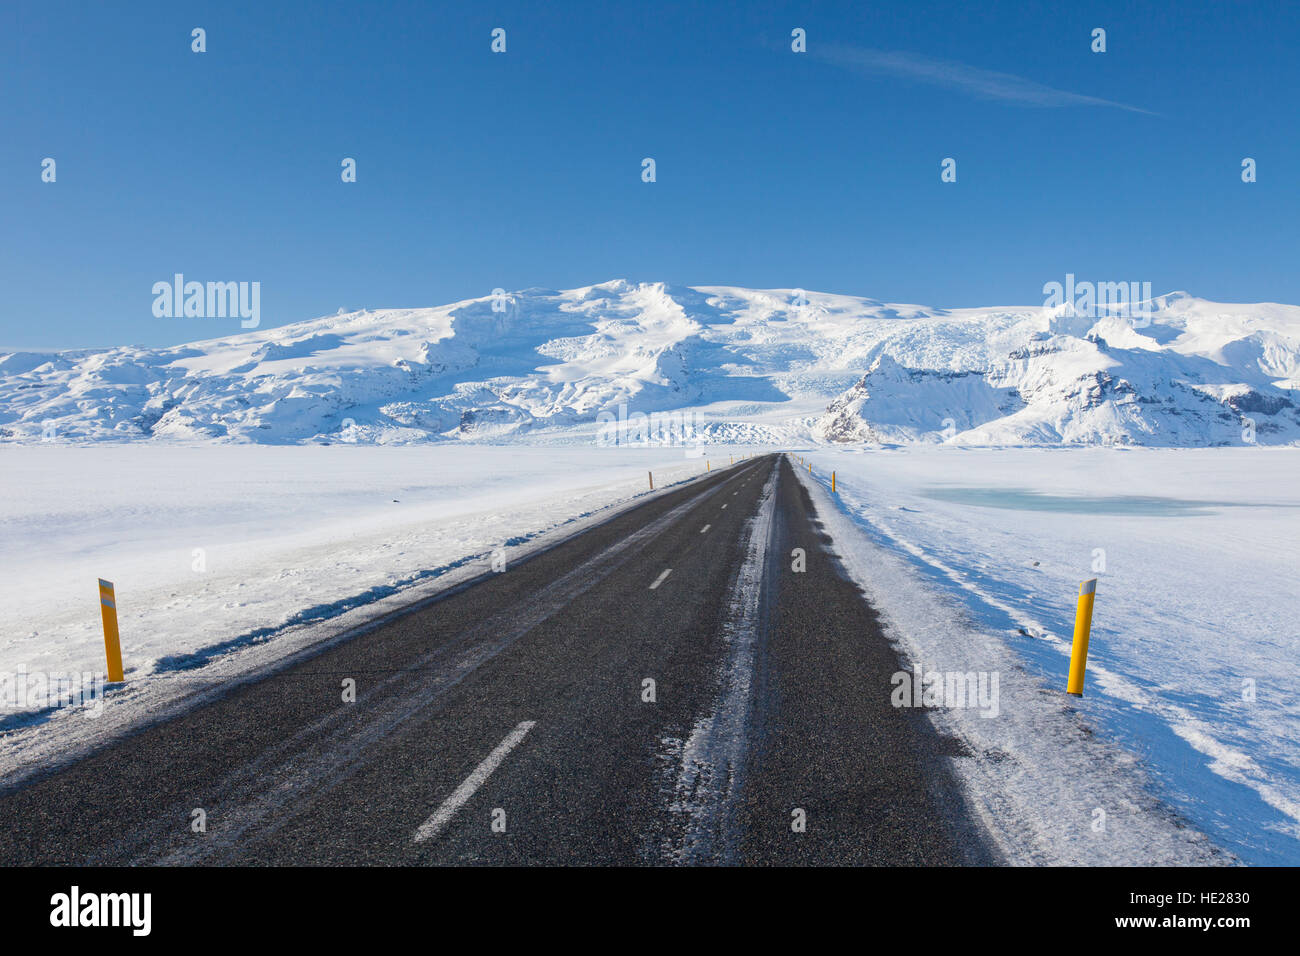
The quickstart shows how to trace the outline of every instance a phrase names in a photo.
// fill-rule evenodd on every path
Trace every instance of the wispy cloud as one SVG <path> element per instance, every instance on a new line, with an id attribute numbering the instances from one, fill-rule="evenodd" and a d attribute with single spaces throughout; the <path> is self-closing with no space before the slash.
<path id="1" fill-rule="evenodd" d="M 863 73 L 893 75 L 934 86 L 950 89 L 980 98 L 1015 103 L 1025 106 L 1052 108 L 1076 106 L 1099 106 L 1152 115 L 1151 111 L 1122 103 L 1057 89 L 1016 75 L 976 68 L 962 63 L 931 58 L 905 51 L 885 51 L 832 45 L 813 48 L 812 53 L 820 59 L 841 67 Z"/>

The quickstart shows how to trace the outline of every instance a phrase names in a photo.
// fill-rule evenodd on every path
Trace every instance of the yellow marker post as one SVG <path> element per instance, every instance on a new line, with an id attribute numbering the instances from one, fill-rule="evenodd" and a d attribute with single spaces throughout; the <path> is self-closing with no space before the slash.
<path id="1" fill-rule="evenodd" d="M 122 682 L 124 678 L 117 617 L 114 586 L 112 582 L 99 578 L 99 592 L 107 662 L 108 682 Z"/>
<path id="2" fill-rule="evenodd" d="M 653 477 L 652 472 L 648 472 L 649 482 L 649 489 L 654 491 L 653 481 Z"/>
<path id="3" fill-rule="evenodd" d="M 1096 585 L 1096 579 L 1091 579 L 1080 584 L 1067 688 L 1067 694 L 1082 697 L 1083 690 Z"/>
<path id="4" fill-rule="evenodd" d="M 836 475 L 834 470 L 832 473 L 832 492 L 835 493 L 836 491 Z"/>
<path id="5" fill-rule="evenodd" d="M 706 472 L 707 472 L 711 471 L 711 467 L 710 463 L 706 458 Z"/>

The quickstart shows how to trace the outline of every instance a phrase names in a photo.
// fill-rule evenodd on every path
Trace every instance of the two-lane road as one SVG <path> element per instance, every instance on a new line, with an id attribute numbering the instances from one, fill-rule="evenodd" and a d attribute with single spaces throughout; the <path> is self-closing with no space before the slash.
<path id="1" fill-rule="evenodd" d="M 891 675 L 901 668 L 870 607 L 839 571 L 800 482 L 784 457 L 768 455 L 666 492 L 577 537 L 177 717 L 121 739 L 66 769 L 0 795 L 0 863 L 355 864 L 963 863 L 988 859 L 947 772 L 942 743 L 921 714 L 890 706 Z"/>

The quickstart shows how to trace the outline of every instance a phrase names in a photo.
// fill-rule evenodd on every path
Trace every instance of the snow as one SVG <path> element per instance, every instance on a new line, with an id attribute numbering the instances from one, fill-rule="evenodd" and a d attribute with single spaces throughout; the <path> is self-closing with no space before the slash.
<path id="1" fill-rule="evenodd" d="M 530 289 L 440 306 L 353 312 L 172 347 L 0 354 L 0 442 L 189 441 L 284 444 L 336 442 L 370 444 L 502 441 L 586 442 L 600 412 L 696 410 L 706 419 L 706 442 L 786 444 L 809 440 L 992 445 L 1119 444 L 1170 446 L 1300 443 L 1300 307 L 1270 303 L 1223 305 L 1178 292 L 1145 303 L 1152 320 L 1055 314 L 1034 306 L 944 309 L 824 293 L 613 281 L 573 290 Z"/>
<path id="2" fill-rule="evenodd" d="M 1094 863 L 1197 862 L 1205 850 L 1189 836 L 1194 827 L 1246 863 L 1300 864 L 1300 657 L 1296 656 L 1300 597 L 1293 575 L 1300 562 L 1300 449 L 968 449 L 940 446 L 887 450 L 808 450 L 823 515 L 851 572 L 886 616 L 909 657 L 939 671 L 990 671 L 1002 675 L 999 720 L 960 710 L 934 712 L 978 754 L 999 754 L 998 761 L 955 760 L 971 791 L 985 796 L 989 818 L 1013 860 Z M 1064 695 L 1078 583 L 1098 578 L 1085 696 L 1077 701 Z M 1109 814 L 1105 834 L 1090 829 L 1095 807 Z M 1010 820 L 1031 821 L 1030 832 L 1003 832 Z M 1191 827 L 1180 828 L 1159 805 L 1172 807 Z M 834 469 L 838 495 L 827 492 Z"/>

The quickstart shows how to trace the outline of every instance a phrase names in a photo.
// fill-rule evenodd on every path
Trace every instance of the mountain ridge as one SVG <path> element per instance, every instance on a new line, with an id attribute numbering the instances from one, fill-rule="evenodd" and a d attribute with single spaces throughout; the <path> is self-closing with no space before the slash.
<path id="1" fill-rule="evenodd" d="M 1276 303 L 1216 304 L 1181 291 L 1151 298 L 1139 321 L 1115 314 L 1079 315 L 1038 307 L 933 308 L 830 293 L 615 281 L 568 290 L 530 289 L 429 308 L 362 310 L 171 346 L 0 353 L 0 441 L 154 441 L 402 443 L 436 441 L 593 441 L 599 419 L 621 409 L 651 415 L 690 410 L 702 425 L 691 440 L 704 443 L 937 442 L 971 445 L 1188 445 L 1300 443 L 1300 307 Z"/>

